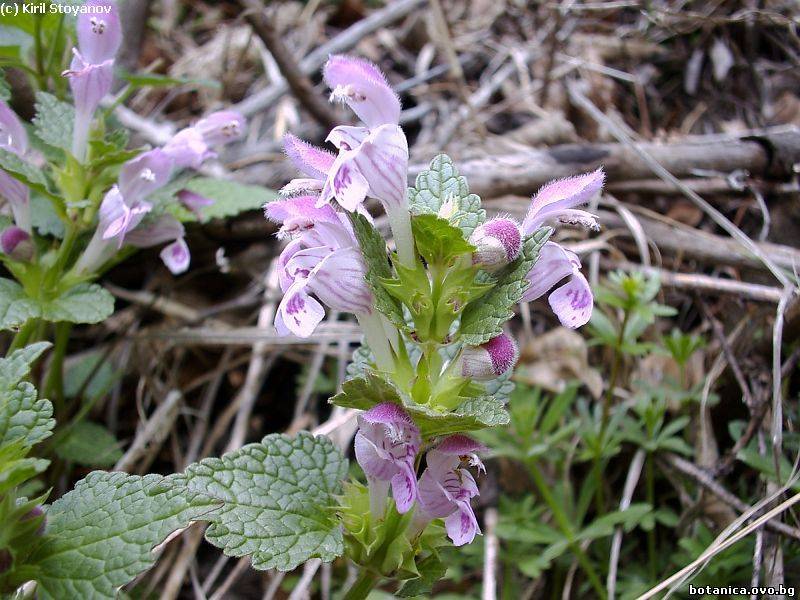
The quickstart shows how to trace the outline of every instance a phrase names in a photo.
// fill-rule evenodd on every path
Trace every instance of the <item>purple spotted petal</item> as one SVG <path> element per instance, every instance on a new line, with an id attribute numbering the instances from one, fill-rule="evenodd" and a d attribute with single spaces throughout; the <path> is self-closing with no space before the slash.
<path id="1" fill-rule="evenodd" d="M 554 181 L 543 186 L 533 198 L 531 206 L 522 226 L 523 232 L 527 235 L 539 228 L 547 219 L 554 219 L 567 210 L 588 202 L 601 190 L 606 176 L 601 168 L 590 173 Z"/>
<path id="2" fill-rule="evenodd" d="M 370 195 L 380 200 L 387 209 L 406 207 L 407 176 L 409 155 L 406 137 L 401 128 L 395 125 L 384 125 L 372 130 L 355 155 L 354 161 L 358 169 L 363 175 L 369 186 Z"/>
<path id="3" fill-rule="evenodd" d="M 448 535 L 455 546 L 462 546 L 471 543 L 480 531 L 476 517 L 472 508 L 468 502 L 463 501 L 458 503 L 458 509 L 445 519 L 445 527 Z"/>
<path id="4" fill-rule="evenodd" d="M 369 184 L 355 162 L 355 151 L 342 151 L 336 159 L 322 190 L 316 206 L 321 206 L 335 198 L 341 207 L 348 211 L 353 212 L 363 203 L 369 190 Z"/>
<path id="5" fill-rule="evenodd" d="M 296 196 L 289 198 L 270 202 L 265 205 L 265 214 L 268 219 L 282 225 L 278 237 L 283 238 L 295 236 L 311 229 L 318 223 L 340 223 L 336 213 L 329 205 L 316 206 L 318 198 L 314 196 Z"/>
<path id="6" fill-rule="evenodd" d="M 83 11 L 78 16 L 76 26 L 79 50 L 88 62 L 97 64 L 114 58 L 118 50 L 122 40 L 121 28 L 116 3 L 105 0 L 89 0 L 83 4 Z"/>
<path id="7" fill-rule="evenodd" d="M 309 287 L 322 302 L 334 310 L 359 314 L 371 314 L 374 299 L 366 280 L 366 268 L 360 248 L 350 247 L 332 251 L 316 265 L 309 278 Z"/>
<path id="8" fill-rule="evenodd" d="M 325 81 L 332 91 L 330 99 L 344 101 L 369 128 L 385 124 L 398 124 L 401 108 L 399 99 L 389 85 L 384 74 L 377 66 L 367 60 L 341 55 L 330 56 L 322 71 Z"/>
<path id="9" fill-rule="evenodd" d="M 284 151 L 298 170 L 315 179 L 322 180 L 326 178 L 328 172 L 333 165 L 335 157 L 332 153 L 328 151 L 310 144 L 291 134 L 286 133 L 283 140 Z"/>
<path id="10" fill-rule="evenodd" d="M 551 293 L 548 300 L 551 307 L 563 326 L 574 329 L 585 324 L 590 320 L 593 309 L 593 295 L 588 282 L 581 272 L 576 271 L 568 282 Z"/>
<path id="11" fill-rule="evenodd" d="M 144 153 L 124 164 L 120 172 L 118 181 L 120 191 L 126 202 L 130 205 L 135 202 L 143 199 L 153 192 L 162 187 L 168 182 L 172 171 L 173 163 L 169 156 L 159 149 L 155 149 Z"/>
<path id="12" fill-rule="evenodd" d="M 245 117 L 239 113 L 234 111 L 227 110 L 213 113 L 197 122 L 194 127 L 202 136 L 207 145 L 214 147 L 224 145 L 240 139 L 244 136 L 246 125 Z"/>
<path id="13" fill-rule="evenodd" d="M 530 281 L 530 285 L 525 292 L 522 299 L 523 302 L 530 302 L 539 298 L 549 291 L 553 286 L 566 277 L 570 276 L 574 271 L 573 259 L 578 260 L 575 255 L 553 242 L 547 242 L 541 249 L 538 259 L 532 269 L 526 277 Z"/>
<path id="14" fill-rule="evenodd" d="M 289 287 L 277 309 L 275 320 L 275 327 L 279 335 L 286 335 L 293 334 L 299 337 L 308 338 L 324 317 L 324 310 L 321 304 L 306 293 L 306 280 L 298 280 Z"/>
<path id="15" fill-rule="evenodd" d="M 8 151 L 20 156 L 26 153 L 28 149 L 28 138 L 24 126 L 15 113 L 4 101 L 0 100 L 0 148 Z"/>
<path id="16" fill-rule="evenodd" d="M 185 241 L 182 237 L 162 249 L 159 255 L 164 263 L 173 275 L 177 275 L 183 273 L 188 269 L 190 262 L 190 251 Z"/>
<path id="17" fill-rule="evenodd" d="M 390 481 L 398 512 L 404 513 L 411 509 L 417 496 L 417 483 L 414 470 L 415 458 L 421 442 L 419 430 L 408 415 L 400 406 L 390 403 L 382 403 L 363 413 L 358 417 L 359 427 L 355 441 L 356 458 L 369 480 Z"/>

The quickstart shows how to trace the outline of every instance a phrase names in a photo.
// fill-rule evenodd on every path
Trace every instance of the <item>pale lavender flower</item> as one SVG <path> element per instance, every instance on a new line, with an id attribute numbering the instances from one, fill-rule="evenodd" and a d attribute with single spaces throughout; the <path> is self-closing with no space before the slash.
<path id="1" fill-rule="evenodd" d="M 547 221 L 554 221 L 570 224 L 576 224 L 595 230 L 598 226 L 595 215 L 574 208 L 590 201 L 602 188 L 605 176 L 604 172 L 599 168 L 593 172 L 550 182 L 544 185 L 532 199 L 532 203 L 522 226 L 523 232 L 527 235 L 532 233 Z"/>
<path id="2" fill-rule="evenodd" d="M 531 284 L 524 294 L 522 301 L 529 302 L 541 297 L 562 280 L 569 277 L 568 282 L 554 290 L 549 297 L 549 304 L 563 326 L 571 328 L 580 327 L 589 321 L 593 308 L 593 297 L 590 285 L 580 270 L 581 264 L 577 255 L 553 242 L 547 242 L 542 248 L 537 261 L 527 277 Z"/>
<path id="3" fill-rule="evenodd" d="M 162 249 L 159 255 L 164 263 L 174 276 L 186 271 L 190 264 L 190 252 L 184 238 L 182 237 Z"/>
<path id="4" fill-rule="evenodd" d="M 373 298 L 365 279 L 366 267 L 361 252 L 346 216 L 335 212 L 330 206 L 317 207 L 313 196 L 300 196 L 273 202 L 267 205 L 265 211 L 268 218 L 282 224 L 278 237 L 291 237 L 292 241 L 285 247 L 279 258 L 279 279 L 284 296 L 276 312 L 275 326 L 280 336 L 292 333 L 301 337 L 309 337 L 324 316 L 324 308 L 311 294 L 333 309 L 358 315 L 372 314 Z"/>
<path id="5" fill-rule="evenodd" d="M 468 346 L 464 348 L 458 360 L 459 373 L 464 377 L 476 380 L 490 380 L 498 377 L 512 368 L 516 363 L 519 356 L 519 351 L 516 342 L 508 335 L 503 333 L 478 346 Z"/>
<path id="6" fill-rule="evenodd" d="M 0 196 L 10 203 L 16 225 L 25 231 L 31 233 L 31 224 L 29 194 L 27 186 L 13 177 L 4 170 L 0 169 Z M 24 127 L 14 111 L 4 102 L 0 99 L 0 149 L 10 152 L 24 159 L 28 151 L 28 138 Z"/>
<path id="7" fill-rule="evenodd" d="M 144 199 L 149 195 L 166 184 L 169 180 L 172 168 L 172 160 L 158 148 L 144 153 L 124 164 L 120 172 L 118 183 L 104 197 L 99 210 L 100 224 L 103 240 L 116 239 L 119 248 L 124 243 L 126 234 L 135 228 L 152 208 L 152 204 Z"/>
<path id="8" fill-rule="evenodd" d="M 434 518 L 444 518 L 446 530 L 454 545 L 459 546 L 471 543 L 480 530 L 470 500 L 480 493 L 474 478 L 465 466 L 474 466 L 480 471 L 485 469 L 477 453 L 486 450 L 481 444 L 464 435 L 457 434 L 447 437 L 436 447 L 426 454 L 427 467 L 419 481 L 418 501 L 421 509 L 416 517 L 417 521 L 428 521 Z"/>
<path id="9" fill-rule="evenodd" d="M 513 219 L 503 217 L 499 217 L 490 220 L 476 227 L 469 239 L 470 244 L 477 248 L 473 255 L 473 263 L 490 272 L 496 271 L 514 260 L 519 256 L 522 246 L 522 238 L 519 226 Z"/>
<path id="10" fill-rule="evenodd" d="M 568 282 L 554 290 L 549 297 L 549 304 L 563 326 L 576 329 L 589 321 L 593 308 L 593 295 L 588 282 L 581 272 L 581 264 L 578 256 L 553 242 L 547 242 L 540 251 L 539 258 L 527 276 L 530 284 L 523 297 L 523 301 L 528 302 L 541 297 L 562 280 L 569 277 Z M 543 186 L 534 197 L 522 227 L 524 234 L 530 234 L 548 221 L 580 225 L 593 229 L 599 228 L 595 216 L 575 207 L 588 202 L 602 189 L 605 175 L 601 168 L 590 173 L 551 182 Z"/>
<path id="11" fill-rule="evenodd" d="M 176 167 L 182 168 L 186 167 L 197 168 L 205 161 L 216 156 L 212 148 L 224 145 L 240 139 L 244 134 L 246 127 L 246 120 L 242 115 L 234 111 L 225 110 L 213 113 L 199 120 L 194 126 L 183 129 L 176 134 L 164 145 L 163 150 L 173 161 Z"/>
<path id="12" fill-rule="evenodd" d="M 34 249 L 30 234 L 19 227 L 12 226 L 5 229 L 0 235 L 0 248 L 4 254 L 15 260 L 22 261 L 29 261 L 33 256 Z"/>
<path id="13" fill-rule="evenodd" d="M 80 160 L 84 158 L 87 138 L 92 118 L 103 97 L 110 92 L 113 79 L 114 58 L 122 40 L 121 29 L 116 4 L 107 0 L 90 0 L 84 4 L 93 10 L 80 13 L 77 20 L 78 48 L 73 48 L 73 58 L 69 69 L 62 74 L 69 78 L 75 105 L 75 116 L 72 153 Z"/>
<path id="14" fill-rule="evenodd" d="M 399 125 L 400 101 L 377 66 L 365 60 L 341 55 L 330 56 L 323 70 L 324 80 L 332 90 L 331 99 L 345 101 L 367 127 L 340 126 L 333 129 L 327 138 L 339 151 L 333 164 L 328 170 L 319 201 L 320 205 L 335 200 L 345 209 L 352 212 L 360 206 L 368 195 L 380 200 L 387 214 L 401 262 L 407 265 L 413 264 L 415 259 L 406 195 L 409 153 L 406 137 Z"/>
<path id="15" fill-rule="evenodd" d="M 405 411 L 398 405 L 391 403 L 382 403 L 358 416 L 359 429 L 355 437 L 355 455 L 369 482 L 371 511 L 373 518 L 381 518 L 390 486 L 399 513 L 406 513 L 411 509 L 417 497 L 417 482 L 415 470 L 415 459 L 421 443 L 421 439 L 419 430 Z"/>

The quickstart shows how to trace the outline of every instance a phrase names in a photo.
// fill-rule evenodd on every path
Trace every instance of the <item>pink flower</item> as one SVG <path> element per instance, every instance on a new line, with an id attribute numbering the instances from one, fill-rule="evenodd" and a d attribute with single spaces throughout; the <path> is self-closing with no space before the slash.
<path id="1" fill-rule="evenodd" d="M 564 223 L 577 224 L 593 229 L 598 227 L 595 215 L 573 207 L 589 202 L 602 188 L 606 176 L 600 168 L 593 172 L 573 177 L 553 181 L 544 185 L 533 198 L 530 208 L 522 224 L 523 233 L 529 235 L 549 220 L 557 220 Z"/>
<path id="2" fill-rule="evenodd" d="M 328 172 L 331 168 L 336 158 L 332 153 L 308 143 L 287 132 L 283 139 L 284 151 L 297 169 L 308 177 L 302 178 L 296 178 L 290 181 L 280 192 L 286 195 L 291 195 L 302 193 L 320 192 L 327 177 Z"/>
<path id="3" fill-rule="evenodd" d="M 477 248 L 473 255 L 473 263 L 480 266 L 490 272 L 496 271 L 514 260 L 519 256 L 522 246 L 522 235 L 518 224 L 512 219 L 499 217 L 490 220 L 478 226 L 470 237 L 468 242 Z"/>
<path id="4" fill-rule="evenodd" d="M 335 199 L 341 207 L 350 212 L 357 210 L 368 196 L 376 198 L 384 205 L 402 264 L 413 265 L 415 256 L 406 196 L 409 153 L 406 137 L 399 125 L 400 103 L 380 69 L 368 61 L 341 55 L 330 56 L 324 68 L 324 79 L 332 91 L 330 100 L 342 100 L 351 108 L 367 127 L 340 126 L 333 129 L 327 138 L 339 151 L 332 165 L 327 169 L 318 204 L 328 203 Z"/>
<path id="5" fill-rule="evenodd" d="M 582 327 L 591 317 L 593 306 L 593 295 L 588 282 L 580 271 L 581 265 L 578 256 L 553 242 L 547 242 L 542 248 L 537 262 L 527 275 L 530 285 L 522 298 L 526 303 L 541 297 L 562 280 L 569 277 L 569 281 L 549 294 L 549 304 L 563 326 L 573 328 Z M 522 227 L 524 234 L 530 234 L 548 221 L 576 224 L 595 229 L 598 225 L 594 214 L 573 208 L 586 203 L 602 189 L 605 176 L 601 168 L 593 172 L 548 183 L 535 195 Z"/>
<path id="6" fill-rule="evenodd" d="M 359 429 L 355 438 L 355 449 L 356 459 L 366 475 L 369 482 L 372 514 L 376 518 L 381 517 L 390 484 L 398 512 L 405 513 L 411 509 L 417 497 L 417 481 L 414 467 L 416 455 L 419 450 L 421 441 L 419 430 L 405 411 L 398 405 L 391 403 L 382 403 L 358 416 Z"/>
<path id="7" fill-rule="evenodd" d="M 459 359 L 460 367 L 460 374 L 464 377 L 476 380 L 490 380 L 498 377 L 512 368 L 516 363 L 519 356 L 519 352 L 516 342 L 509 336 L 504 333 L 493 338 L 481 346 L 472 346 L 464 348 Z"/>
<path id="8" fill-rule="evenodd" d="M 593 295 L 588 282 L 580 270 L 581 264 L 578 256 L 553 242 L 547 242 L 542 248 L 537 261 L 526 277 L 532 283 L 525 292 L 522 301 L 529 302 L 537 299 L 566 277 L 569 281 L 552 292 L 549 297 L 549 304 L 563 326 L 571 328 L 580 327 L 590 320 L 593 308 Z"/>
<path id="9" fill-rule="evenodd" d="M 267 217 L 282 224 L 278 237 L 292 238 L 279 257 L 279 279 L 284 296 L 276 312 L 275 327 L 280 335 L 294 334 L 303 337 L 309 337 L 324 316 L 324 308 L 311 294 L 333 309 L 358 315 L 371 314 L 374 299 L 365 280 L 366 269 L 361 252 L 346 216 L 336 212 L 329 206 L 317 207 L 313 196 L 300 196 L 270 203 L 265 208 Z"/>
<path id="10" fill-rule="evenodd" d="M 176 195 L 180 203 L 194 214 L 199 219 L 204 219 L 202 208 L 213 205 L 215 200 L 213 200 L 187 189 L 179 190 Z"/>
<path id="11" fill-rule="evenodd" d="M 476 453 L 486 449 L 480 444 L 467 436 L 458 434 L 447 437 L 435 448 L 429 451 L 426 456 L 427 466 L 419 481 L 418 498 L 421 510 L 418 519 L 429 520 L 435 518 L 444 518 L 446 530 L 454 545 L 459 546 L 471 543 L 480 530 L 469 500 L 479 494 L 478 487 L 472 474 L 462 465 L 475 466 L 479 471 L 486 470 Z"/>
<path id="12" fill-rule="evenodd" d="M 93 10 L 80 13 L 77 20 L 78 48 L 73 48 L 73 58 L 69 69 L 61 74 L 69 78 L 76 110 L 72 153 L 81 161 L 84 157 L 87 137 L 92 118 L 103 97 L 110 91 L 113 80 L 114 57 L 122 41 L 121 29 L 116 4 L 105 0 L 89 0 L 85 5 Z"/>
<path id="13" fill-rule="evenodd" d="M 27 232 L 31 233 L 31 223 L 29 197 L 29 190 L 26 185 L 14 178 L 4 170 L 0 169 L 0 198 L 4 198 L 11 206 L 15 222 L 18 227 Z M 28 138 L 24 127 L 16 115 L 6 103 L 0 100 L 0 149 L 10 152 L 24 159 L 28 151 Z"/>

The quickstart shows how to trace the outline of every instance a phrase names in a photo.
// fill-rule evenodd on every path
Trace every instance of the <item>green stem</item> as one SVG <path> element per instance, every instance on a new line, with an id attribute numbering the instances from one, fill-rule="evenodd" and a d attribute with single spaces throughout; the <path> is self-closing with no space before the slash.
<path id="1" fill-rule="evenodd" d="M 55 325 L 55 341 L 53 353 L 44 387 L 45 396 L 54 401 L 55 414 L 57 419 L 62 419 L 66 418 L 65 409 L 63 378 L 63 367 L 72 324 L 65 322 L 60 322 Z"/>
<path id="2" fill-rule="evenodd" d="M 549 507 L 557 524 L 568 541 L 570 548 L 595 591 L 597 597 L 603 600 L 607 597 L 605 589 L 594 567 L 585 552 L 575 538 L 571 522 L 560 503 L 554 497 L 546 480 L 534 461 L 529 461 L 528 465 L 530 473 L 542 498 Z"/>
<path id="3" fill-rule="evenodd" d="M 7 355 L 14 351 L 19 349 L 27 345 L 29 340 L 37 327 L 37 319 L 30 319 L 25 322 L 15 335 L 7 351 Z"/>
<path id="4" fill-rule="evenodd" d="M 647 502 L 654 510 L 655 495 L 654 491 L 655 485 L 654 458 L 653 454 L 648 454 L 647 458 L 645 475 L 646 479 L 646 492 Z M 648 549 L 650 578 L 652 582 L 656 582 L 657 574 L 656 536 L 655 523 L 648 533 Z"/>
<path id="5" fill-rule="evenodd" d="M 597 484 L 595 495 L 595 505 L 598 515 L 602 514 L 604 507 L 604 494 L 602 473 L 603 469 L 603 452 L 614 392 L 622 365 L 622 346 L 624 342 L 627 325 L 631 313 L 626 308 L 620 328 L 614 350 L 614 358 L 608 387 L 603 399 L 601 422 L 596 451 L 593 460 L 592 472 Z"/>
<path id="6" fill-rule="evenodd" d="M 37 75 L 36 79 L 40 90 L 46 90 L 46 78 L 44 66 L 43 45 L 41 31 L 42 16 L 34 19 L 34 32 L 35 54 L 36 71 Z"/>
<path id="7" fill-rule="evenodd" d="M 362 600 L 366 598 L 371 590 L 378 584 L 380 577 L 376 574 L 364 568 L 355 582 L 346 593 L 343 598 L 343 600 Z"/>

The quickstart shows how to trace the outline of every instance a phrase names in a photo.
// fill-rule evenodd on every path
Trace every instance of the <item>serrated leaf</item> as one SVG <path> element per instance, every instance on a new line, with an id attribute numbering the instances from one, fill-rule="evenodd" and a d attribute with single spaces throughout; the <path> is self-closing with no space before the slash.
<path id="1" fill-rule="evenodd" d="M 433 553 L 418 562 L 416 566 L 420 574 L 419 577 L 405 582 L 396 594 L 397 597 L 404 598 L 411 598 L 430 593 L 434 584 L 442 578 L 443 578 L 447 570 L 446 566 L 441 560 L 437 553 Z"/>
<path id="2" fill-rule="evenodd" d="M 486 213 L 481 207 L 480 199 L 476 194 L 471 194 L 465 177 L 460 176 L 452 160 L 447 155 L 439 154 L 432 160 L 428 169 L 421 172 L 417 175 L 414 188 L 409 188 L 409 203 L 412 214 L 439 213 L 443 205 L 449 201 L 453 203 L 452 209 L 446 216 L 451 224 L 460 228 L 467 239 L 478 225 L 485 221 Z"/>
<path id="3" fill-rule="evenodd" d="M 387 257 L 387 250 L 385 241 L 380 234 L 364 216 L 358 213 L 349 213 L 355 236 L 359 243 L 367 268 L 366 280 L 375 298 L 376 309 L 387 317 L 394 324 L 401 329 L 405 329 L 406 325 L 400 305 L 396 299 L 392 297 L 382 285 L 380 280 L 391 278 L 392 274 Z"/>
<path id="4" fill-rule="evenodd" d="M 61 101 L 51 94 L 41 91 L 36 93 L 36 115 L 33 120 L 36 135 L 44 142 L 54 147 L 69 150 L 72 145 L 75 112 L 72 105 Z"/>
<path id="5" fill-rule="evenodd" d="M 49 188 L 48 182 L 42 170 L 27 162 L 12 152 L 0 148 L 0 167 L 4 170 L 11 176 L 25 184 L 29 187 L 41 193 L 52 197 L 53 195 Z"/>
<path id="6" fill-rule="evenodd" d="M 367 410 L 380 403 L 391 402 L 403 407 L 419 428 L 423 438 L 482 429 L 488 427 L 509 423 L 509 416 L 501 401 L 490 397 L 468 398 L 452 412 L 441 412 L 425 405 L 417 404 L 404 396 L 392 385 L 374 373 L 368 371 L 365 376 L 347 381 L 342 385 L 342 392 L 330 399 L 330 403 L 343 407 Z"/>
<path id="7" fill-rule="evenodd" d="M 83 466 L 96 467 L 112 467 L 123 455 L 118 441 L 106 428 L 96 423 L 82 421 L 73 426 L 64 438 L 60 440 L 55 448 L 56 454 L 61 458 Z"/>
<path id="8" fill-rule="evenodd" d="M 29 319 L 40 316 L 40 308 L 34 300 L 27 297 L 22 287 L 14 281 L 4 278 L 0 278 L 0 330 L 10 329 L 19 327 Z"/>
<path id="9" fill-rule="evenodd" d="M 445 264 L 451 259 L 466 254 L 470 254 L 475 251 L 475 247 L 465 240 L 460 229 L 450 224 L 448 220 L 439 217 L 433 214 L 425 214 L 412 217 L 412 229 L 417 249 L 429 264 Z"/>
<path id="10" fill-rule="evenodd" d="M 549 238 L 552 232 L 551 228 L 541 228 L 526 238 L 521 255 L 502 273 L 496 285 L 487 293 L 476 301 L 471 303 L 465 308 L 461 318 L 460 335 L 465 344 L 477 346 L 502 333 L 502 325 L 513 316 L 513 308 L 521 299 L 529 284 L 526 277 L 538 258 L 540 249 Z"/>
<path id="11" fill-rule="evenodd" d="M 62 240 L 65 233 L 65 226 L 49 199 L 38 193 L 34 193 L 31 197 L 31 223 L 41 236 L 52 236 Z"/>
<path id="12" fill-rule="evenodd" d="M 85 323 L 90 324 L 97 323 L 105 319 L 113 313 L 114 299 L 110 293 L 98 284 L 83 283 L 72 288 L 57 298 L 42 304 L 41 318 L 57 323 L 63 321 L 74 323 Z"/>
<path id="13" fill-rule="evenodd" d="M 159 475 L 136 476 L 123 473 L 110 473 L 95 471 L 79 482 L 73 490 L 54 502 L 47 512 L 47 534 L 31 556 L 30 563 L 35 569 L 39 597 L 44 599 L 79 598 L 116 598 L 118 589 L 152 566 L 157 558 L 154 549 L 171 534 L 214 510 L 219 505 L 212 498 L 167 484 L 167 480 Z"/>
<path id="14" fill-rule="evenodd" d="M 5 389 L 9 389 L 29 374 L 32 365 L 41 354 L 52 345 L 48 342 L 37 342 L 15 351 L 9 356 L 0 359 L 0 388 Z"/>
<path id="15" fill-rule="evenodd" d="M 20 382 L 12 389 L 3 391 L 0 397 L 0 445 L 19 439 L 24 439 L 26 445 L 31 446 L 50 436 L 56 421 L 52 418 L 53 407 L 49 400 L 37 399 L 37 391 L 33 385 L 27 382 Z"/>
<path id="16" fill-rule="evenodd" d="M 275 568 L 284 571 L 291 570 L 308 559 L 316 557 L 328 562 L 341 555 L 344 549 L 341 529 L 333 514 L 334 496 L 347 472 L 347 461 L 328 438 L 319 437 L 303 432 L 294 438 L 278 434 L 267 435 L 260 443 L 248 445 L 217 458 L 209 458 L 188 467 L 184 474 L 175 476 L 174 481 L 192 492 L 204 494 L 223 503 L 219 511 L 210 517 L 211 523 L 206 532 L 206 539 L 230 556 L 250 556 L 254 568 L 262 570 Z"/>

